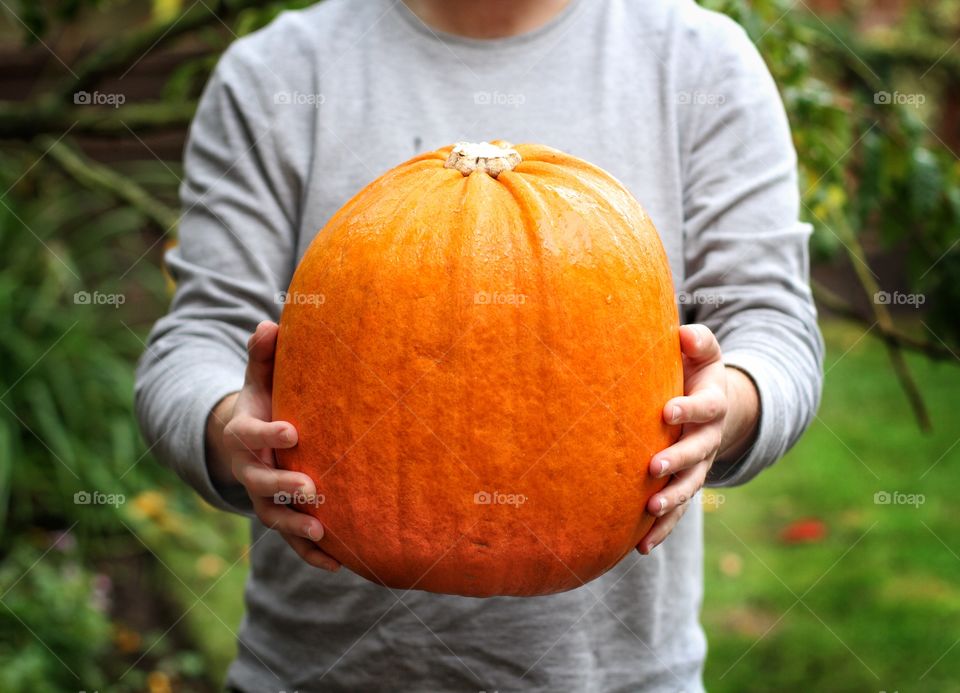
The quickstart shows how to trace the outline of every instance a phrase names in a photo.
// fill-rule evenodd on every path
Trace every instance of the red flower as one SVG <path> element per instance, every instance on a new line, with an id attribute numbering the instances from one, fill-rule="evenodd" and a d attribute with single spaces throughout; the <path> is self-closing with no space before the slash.
<path id="1" fill-rule="evenodd" d="M 827 528 L 823 521 L 813 518 L 794 521 L 786 526 L 780 534 L 780 539 L 784 542 L 789 544 L 802 543 L 811 543 L 820 541 L 827 535 Z"/>

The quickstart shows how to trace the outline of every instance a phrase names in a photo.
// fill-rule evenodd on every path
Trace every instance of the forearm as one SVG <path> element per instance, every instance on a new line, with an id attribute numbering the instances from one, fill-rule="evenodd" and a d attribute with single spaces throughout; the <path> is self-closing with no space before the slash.
<path id="1" fill-rule="evenodd" d="M 224 443 L 224 428 L 232 415 L 239 393 L 235 392 L 228 395 L 219 401 L 211 411 L 207 419 L 205 429 L 205 457 L 209 474 L 214 483 L 220 486 L 225 486 L 237 483 L 232 472 L 229 452 Z"/>
<path id="2" fill-rule="evenodd" d="M 726 371 L 726 384 L 728 408 L 724 422 L 721 444 L 717 459 L 717 464 L 734 463 L 748 451 L 755 440 L 758 428 L 760 412 L 759 396 L 755 385 L 751 378 L 739 369 L 727 366 Z"/>

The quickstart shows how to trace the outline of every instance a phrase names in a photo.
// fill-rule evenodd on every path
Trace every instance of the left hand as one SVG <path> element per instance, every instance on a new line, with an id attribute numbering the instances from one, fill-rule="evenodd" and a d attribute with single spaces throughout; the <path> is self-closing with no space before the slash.
<path id="1" fill-rule="evenodd" d="M 636 547 L 641 553 L 648 554 L 668 536 L 685 512 L 691 499 L 703 487 L 709 470 L 718 456 L 736 458 L 748 449 L 755 433 L 759 416 L 759 399 L 753 382 L 742 371 L 724 366 L 718 341 L 710 329 L 703 325 L 689 325 L 680 327 L 680 339 L 684 373 L 684 396 L 671 399 L 664 405 L 663 418 L 669 424 L 682 424 L 681 436 L 674 445 L 653 456 L 648 473 L 658 477 L 673 475 L 666 487 L 651 497 L 646 510 L 657 518 L 650 530 Z"/>

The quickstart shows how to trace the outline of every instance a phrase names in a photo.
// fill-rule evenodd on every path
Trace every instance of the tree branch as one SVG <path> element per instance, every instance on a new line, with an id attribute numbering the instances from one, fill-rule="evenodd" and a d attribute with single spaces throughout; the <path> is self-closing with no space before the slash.
<path id="1" fill-rule="evenodd" d="M 107 44 L 104 48 L 90 55 L 82 61 L 74 71 L 76 78 L 72 78 L 57 90 L 59 101 L 71 101 L 75 92 L 87 90 L 108 75 L 127 69 L 152 50 L 180 36 L 231 17 L 243 10 L 265 4 L 261 0 L 212 0 L 208 2 L 196 3 L 185 12 L 168 22 L 151 25 L 115 42 Z"/>
<path id="2" fill-rule="evenodd" d="M 819 31 L 817 26 L 810 25 L 817 32 L 816 49 L 833 59 L 848 66 L 857 72 L 862 72 L 875 79 L 860 61 L 861 59 L 873 69 L 885 70 L 891 67 L 903 66 L 918 69 L 923 72 L 933 68 L 949 79 L 955 81 L 960 73 L 960 55 L 951 51 L 951 42 L 926 36 L 922 41 L 913 41 L 899 37 L 886 41 L 864 41 L 846 27 L 835 23 L 831 27 L 841 37 L 842 43 Z"/>
<path id="3" fill-rule="evenodd" d="M 855 275 L 869 300 L 875 321 L 885 335 L 897 331 L 886 305 L 874 300 L 880 289 L 867 262 L 866 254 L 856 235 L 844 224 L 841 230 L 846 250 L 854 269 Z M 932 428 L 928 412 L 919 389 L 910 372 L 899 343 L 892 340 L 884 340 L 891 364 L 913 410 L 922 431 L 929 432 Z"/>
<path id="4" fill-rule="evenodd" d="M 865 317 L 848 302 L 816 280 L 811 280 L 811 286 L 815 300 L 822 307 L 840 317 L 850 320 L 866 327 L 875 326 L 878 337 L 882 340 L 908 350 L 920 353 L 929 358 L 936 360 L 954 361 L 955 357 L 952 351 L 941 343 L 917 337 L 896 328 L 889 329 Z"/>
<path id="5" fill-rule="evenodd" d="M 89 188 L 102 189 L 141 212 L 166 233 L 176 228 L 179 222 L 179 216 L 176 211 L 154 197 L 138 184 L 107 167 L 90 160 L 60 140 L 47 136 L 37 138 L 36 144 L 61 166 L 64 171 L 82 185 Z"/>
<path id="6" fill-rule="evenodd" d="M 26 103 L 0 102 L 0 139 L 31 139 L 37 135 L 50 133 L 58 134 L 71 130 L 76 133 L 92 134 L 109 137 L 130 135 L 130 130 L 139 132 L 185 128 L 189 124 L 197 106 L 192 102 L 170 103 L 158 102 L 132 103 L 115 108 L 80 105 L 68 107 L 50 102 L 41 105 Z"/>
<path id="7" fill-rule="evenodd" d="M 189 124 L 195 109 L 195 103 L 166 104 L 161 102 L 124 105 L 120 109 L 102 108 L 73 104 L 76 93 L 91 89 L 107 76 L 129 68 L 149 52 L 179 37 L 233 17 L 244 10 L 271 4 L 262 0 L 208 0 L 194 5 L 171 21 L 152 25 L 112 42 L 82 60 L 74 70 L 75 75 L 41 99 L 25 102 L 0 102 L 0 138 L 32 139 L 37 135 L 48 133 L 60 134 L 73 127 L 76 132 L 107 136 L 128 135 L 127 127 L 136 131 L 181 128 Z"/>

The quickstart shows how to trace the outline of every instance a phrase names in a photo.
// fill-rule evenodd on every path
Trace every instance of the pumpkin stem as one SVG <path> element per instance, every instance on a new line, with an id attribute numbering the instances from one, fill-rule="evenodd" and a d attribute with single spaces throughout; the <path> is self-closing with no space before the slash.
<path id="1" fill-rule="evenodd" d="M 495 178 L 502 172 L 512 170 L 521 162 L 521 156 L 516 150 L 508 146 L 501 146 L 487 142 L 474 143 L 466 142 L 458 142 L 454 146 L 445 163 L 445 167 L 458 170 L 465 176 L 469 176 L 474 170 L 480 170 Z"/>

